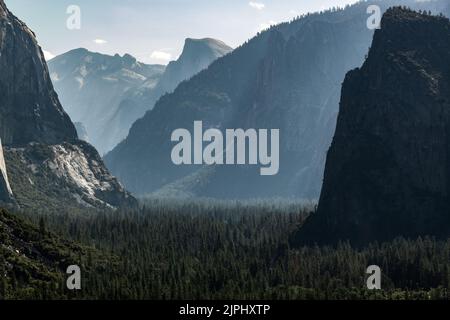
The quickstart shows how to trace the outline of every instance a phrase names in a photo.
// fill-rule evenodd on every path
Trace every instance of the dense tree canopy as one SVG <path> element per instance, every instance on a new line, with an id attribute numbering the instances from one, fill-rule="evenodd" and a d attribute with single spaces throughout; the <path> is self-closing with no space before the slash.
<path id="1" fill-rule="evenodd" d="M 280 203 L 270 205 L 266 203 L 181 203 L 171 204 L 155 201 L 138 210 L 125 210 L 120 212 L 72 213 L 44 215 L 20 214 L 40 226 L 32 230 L 51 230 L 59 235 L 45 231 L 51 239 L 68 238 L 83 245 L 83 253 L 73 258 L 83 269 L 83 289 L 76 293 L 67 292 L 62 282 L 66 275 L 55 267 L 58 284 L 52 278 L 37 285 L 33 282 L 16 284 L 17 270 L 13 269 L 3 281 L 2 289 L 3 297 L 10 298 L 29 297 L 26 290 L 34 290 L 34 298 L 166 299 L 392 299 L 426 299 L 447 298 L 450 285 L 450 241 L 439 241 L 429 238 L 411 240 L 401 239 L 381 244 L 375 243 L 363 248 L 356 249 L 346 242 L 334 247 L 305 247 L 294 249 L 289 247 L 289 235 L 305 218 L 310 210 L 294 203 Z M 370 291 L 366 289 L 366 267 L 372 264 L 380 265 L 382 272 L 382 290 Z"/>

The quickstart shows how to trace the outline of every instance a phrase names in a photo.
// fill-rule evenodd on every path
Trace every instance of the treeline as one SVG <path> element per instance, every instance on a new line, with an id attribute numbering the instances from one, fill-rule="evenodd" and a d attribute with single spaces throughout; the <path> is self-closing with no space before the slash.
<path id="1" fill-rule="evenodd" d="M 355 249 L 345 243 L 332 247 L 306 247 L 298 249 L 289 248 L 289 236 L 307 216 L 311 209 L 294 203 L 239 203 L 182 202 L 169 204 L 163 201 L 151 201 L 143 209 L 80 215 L 71 214 L 40 216 L 25 214 L 28 218 L 68 238 L 118 258 L 118 263 L 100 272 L 90 272 L 77 298 L 127 299 L 447 299 L 450 285 L 450 241 L 439 241 L 429 238 L 413 240 L 398 239 L 388 243 L 371 245 L 363 249 Z M 380 265 L 383 273 L 382 284 L 383 290 L 367 291 L 365 269 L 372 264 Z M 89 266 L 94 263 L 83 257 L 83 265 Z"/>
<path id="2" fill-rule="evenodd" d="M 89 297 L 95 297 L 99 294 L 89 286 L 81 293 L 74 293 L 66 289 L 66 272 L 68 265 L 79 264 L 83 269 L 85 283 L 95 283 L 100 275 L 106 278 L 112 273 L 116 272 L 118 258 L 108 255 L 89 247 L 80 245 L 62 238 L 47 230 L 42 219 L 38 226 L 31 224 L 4 209 L 0 208 L 0 299 L 33 299 L 37 300 L 56 299 L 65 299 Z"/>

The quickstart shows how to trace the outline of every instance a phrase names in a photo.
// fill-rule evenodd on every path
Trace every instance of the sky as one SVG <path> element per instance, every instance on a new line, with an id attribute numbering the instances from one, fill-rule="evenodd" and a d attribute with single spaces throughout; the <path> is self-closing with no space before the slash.
<path id="1" fill-rule="evenodd" d="M 36 34 L 40 44 L 48 58 L 55 56 L 76 48 L 83 47 L 89 50 L 113 55 L 129 53 L 145 63 L 166 64 L 180 55 L 186 38 L 204 38 L 209 37 L 221 40 L 234 48 L 251 38 L 259 31 L 271 25 L 290 20 L 298 15 L 357 2 L 356 0 L 189 0 L 4 0 L 13 13 L 27 24 Z M 79 16 L 72 16 L 77 11 L 67 11 L 76 5 L 79 9 Z M 79 28 L 67 28 L 68 19 L 72 27 L 79 21 Z"/>

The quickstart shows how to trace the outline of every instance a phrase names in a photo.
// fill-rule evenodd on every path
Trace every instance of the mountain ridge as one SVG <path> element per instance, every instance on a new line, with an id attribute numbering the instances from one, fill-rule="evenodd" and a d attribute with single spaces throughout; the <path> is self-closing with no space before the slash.
<path id="1" fill-rule="evenodd" d="M 119 108 L 120 101 L 127 91 L 141 84 L 145 81 L 158 81 L 166 67 L 159 65 L 148 65 L 140 62 L 129 54 L 119 55 L 109 55 L 89 51 L 83 48 L 78 48 L 67 52 L 52 59 L 48 62 L 52 80 L 61 100 L 74 122 L 82 123 L 86 128 L 90 141 L 102 154 L 112 147 L 102 135 L 104 134 L 111 135 L 111 128 L 109 120 Z"/>
<path id="2" fill-rule="evenodd" d="M 178 60 L 170 62 L 168 66 L 156 65 L 148 65 L 140 62 L 130 55 L 107 55 L 89 51 L 83 48 L 75 49 L 58 56 L 49 61 L 49 67 L 55 87 L 63 104 L 67 109 L 73 120 L 82 124 L 86 127 L 88 140 L 103 154 L 109 151 L 125 138 L 132 124 L 151 108 L 161 95 L 171 91 L 181 82 L 191 77 L 206 67 L 215 59 L 232 49 L 221 41 L 210 38 L 200 39 L 187 38 L 185 42 L 184 50 Z"/>
<path id="3" fill-rule="evenodd" d="M 189 194 L 200 197 L 225 198 L 292 197 L 307 199 L 317 199 L 320 193 L 327 149 L 332 140 L 339 103 L 341 85 L 347 71 L 361 65 L 371 42 L 373 31 L 367 28 L 367 3 L 362 2 L 341 10 L 306 15 L 292 22 L 273 26 L 213 63 L 205 70 L 179 85 L 172 93 L 161 97 L 153 109 L 133 124 L 127 138 L 104 157 L 108 167 L 134 194 L 145 195 L 169 189 L 181 194 Z M 192 128 L 193 122 L 202 120 L 205 128 L 228 129 L 280 129 L 280 170 L 277 176 L 261 178 L 256 168 L 248 166 L 215 166 L 211 168 L 196 166 L 174 166 L 170 160 L 171 148 L 170 137 L 173 130 L 180 128 Z M 382 11 L 394 3 L 405 3 L 439 12 L 448 4 L 444 1 L 418 3 L 414 1 L 378 1 Z M 187 184 L 185 178 L 197 175 L 198 185 Z"/>
<path id="4" fill-rule="evenodd" d="M 223 42 L 219 40 L 211 38 L 196 39 L 190 38 L 186 38 L 182 53 L 178 59 L 169 63 L 158 81 L 146 81 L 140 86 L 128 92 L 120 104 L 116 113 L 108 121 L 112 127 L 118 128 L 115 133 L 116 138 L 110 144 L 115 146 L 127 137 L 128 133 L 134 122 L 144 116 L 146 111 L 151 110 L 155 104 L 164 94 L 168 94 L 174 90 L 180 83 L 189 79 L 209 66 L 216 59 L 232 51 L 232 48 L 228 46 Z M 109 133 L 105 131 L 103 135 L 106 140 Z"/>

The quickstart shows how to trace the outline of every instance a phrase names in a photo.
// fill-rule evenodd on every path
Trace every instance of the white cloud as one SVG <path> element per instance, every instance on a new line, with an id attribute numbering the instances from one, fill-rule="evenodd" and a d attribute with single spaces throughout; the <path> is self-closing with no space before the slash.
<path id="1" fill-rule="evenodd" d="M 107 43 L 107 41 L 103 39 L 97 39 L 93 40 L 93 42 L 99 45 L 102 45 Z"/>
<path id="2" fill-rule="evenodd" d="M 48 51 L 44 50 L 43 51 L 43 52 L 45 60 L 47 60 L 47 61 L 52 59 L 56 56 L 55 55 Z"/>
<path id="3" fill-rule="evenodd" d="M 263 10 L 265 8 L 265 4 L 259 2 L 255 2 L 251 1 L 250 3 L 249 1 L 249 6 L 257 10 Z"/>
<path id="4" fill-rule="evenodd" d="M 172 56 L 171 54 L 160 50 L 158 51 L 153 51 L 150 57 L 152 59 L 168 62 L 171 60 Z"/>
<path id="5" fill-rule="evenodd" d="M 275 21 L 271 20 L 266 23 L 261 23 L 259 26 L 259 31 L 262 31 L 268 29 L 272 26 L 278 24 Z"/>

